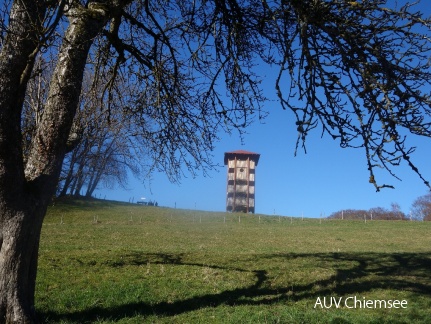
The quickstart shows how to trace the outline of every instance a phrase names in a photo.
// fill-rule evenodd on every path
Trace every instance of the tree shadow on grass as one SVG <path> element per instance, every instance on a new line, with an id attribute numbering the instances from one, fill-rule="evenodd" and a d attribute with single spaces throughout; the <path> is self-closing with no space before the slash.
<path id="1" fill-rule="evenodd" d="M 317 264 L 329 265 L 335 274 L 331 275 L 324 279 L 312 281 L 306 284 L 300 284 L 287 287 L 278 286 L 274 287 L 269 283 L 268 271 L 264 269 L 252 270 L 234 267 L 184 262 L 182 254 L 149 254 L 136 252 L 127 255 L 120 261 L 115 261 L 103 264 L 114 267 L 131 266 L 139 266 L 149 264 L 164 264 L 210 268 L 215 270 L 234 271 L 253 274 L 254 283 L 246 287 L 229 290 L 218 293 L 202 295 L 172 302 L 161 302 L 156 304 L 134 303 L 127 303 L 119 306 L 109 307 L 94 306 L 80 312 L 62 313 L 47 312 L 40 314 L 41 318 L 51 322 L 69 321 L 82 323 L 98 320 L 111 320 L 128 318 L 140 315 L 144 316 L 155 315 L 165 317 L 173 316 L 208 307 L 216 307 L 222 305 L 264 305 L 277 304 L 288 301 L 292 302 L 326 296 L 340 296 L 357 295 L 377 289 L 402 290 L 425 296 L 431 296 L 431 253 L 333 253 L 299 254 L 295 253 L 262 255 L 256 256 L 255 260 L 271 262 L 275 259 L 289 263 L 301 258 L 312 260 Z"/>

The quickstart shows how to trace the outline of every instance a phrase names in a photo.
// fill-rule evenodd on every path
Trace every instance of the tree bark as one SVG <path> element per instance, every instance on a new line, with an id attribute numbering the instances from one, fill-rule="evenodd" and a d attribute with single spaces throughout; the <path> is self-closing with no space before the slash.
<path id="1" fill-rule="evenodd" d="M 37 263 L 38 238 L 40 233 L 41 213 L 40 204 L 34 204 L 28 193 L 24 174 L 23 155 L 21 145 L 21 137 L 20 120 L 26 87 L 34 62 L 35 56 L 37 51 L 42 18 L 46 10 L 46 5 L 41 1 L 23 1 L 13 2 L 9 19 L 9 29 L 0 56 L 0 208 L 0 323 L 31 322 L 35 320 L 34 313 L 34 286 Z M 25 222 L 29 222 L 27 226 L 22 226 Z"/>
<path id="2" fill-rule="evenodd" d="M 67 141 L 77 107 L 87 57 L 93 40 L 107 22 L 108 17 L 106 9 L 100 6 L 85 8 L 80 6 L 68 9 L 69 24 L 58 57 L 58 62 L 52 78 L 47 101 L 42 118 L 37 127 L 25 167 L 22 159 L 20 125 L 20 117 L 26 82 L 25 78 L 32 53 L 36 50 L 37 44 L 28 35 L 35 34 L 33 29 L 40 14 L 37 2 L 33 1 L 16 1 L 11 16 L 11 27 L 15 21 L 21 28 L 22 39 L 17 39 L 16 33 L 7 39 L 1 53 L 0 74 L 0 114 L 0 245 L 0 323 L 36 323 L 34 304 L 34 298 L 38 251 L 41 228 L 47 207 L 55 191 L 66 149 Z M 34 20 L 25 24 L 30 18 Z"/>

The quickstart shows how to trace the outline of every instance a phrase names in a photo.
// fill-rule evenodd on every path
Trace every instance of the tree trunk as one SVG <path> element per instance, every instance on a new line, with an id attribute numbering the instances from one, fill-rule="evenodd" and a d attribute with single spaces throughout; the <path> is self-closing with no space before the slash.
<path id="1" fill-rule="evenodd" d="M 74 182 L 71 188 L 71 195 L 75 196 L 79 196 L 81 195 L 81 191 L 85 183 L 86 178 L 87 176 L 87 172 L 83 169 L 85 169 L 85 165 L 83 164 L 81 165 L 80 166 L 79 171 L 76 176 L 74 180 Z"/>
<path id="2" fill-rule="evenodd" d="M 102 177 L 105 167 L 105 165 L 102 165 L 97 168 L 94 169 L 93 172 L 92 176 L 89 182 L 88 181 L 87 190 L 85 196 L 87 197 L 91 197 L 96 188 L 100 181 Z"/>
<path id="3" fill-rule="evenodd" d="M 2 224 L 3 242 L 0 254 L 0 281 L 1 301 L 0 305 L 1 323 L 29 323 L 36 322 L 34 303 L 35 284 L 36 278 L 38 253 L 40 233 L 43 219 L 46 211 L 46 203 L 38 201 L 35 208 L 30 208 L 26 210 L 15 210 L 10 212 L 15 216 Z M 26 206 L 31 206 L 31 201 L 23 202 L 16 201 Z"/>
<path id="4" fill-rule="evenodd" d="M 37 252 L 40 232 L 41 216 L 44 212 L 40 204 L 34 204 L 32 212 L 28 207 L 34 203 L 29 198 L 24 173 L 23 152 L 22 154 L 20 120 L 26 87 L 34 62 L 38 47 L 39 36 L 37 32 L 41 26 L 41 20 L 45 13 L 47 7 L 44 1 L 23 0 L 13 2 L 9 19 L 9 28 L 0 55 L 0 323 L 24 323 L 34 321 L 34 289 L 37 261 Z"/>
<path id="5" fill-rule="evenodd" d="M 98 150 L 94 157 L 91 175 L 89 180 L 87 184 L 87 191 L 85 195 L 87 197 L 91 197 L 93 193 L 105 172 L 106 166 L 110 159 L 113 153 L 113 146 L 116 140 L 112 140 L 110 144 L 105 148 L 103 139 L 99 144 Z"/>
<path id="6" fill-rule="evenodd" d="M 72 176 L 73 176 L 72 169 L 69 169 L 69 171 L 65 179 L 64 180 L 63 185 L 61 189 L 59 195 L 58 193 L 58 197 L 63 197 L 67 195 L 67 192 L 69 189 L 73 179 Z"/>
<path id="7" fill-rule="evenodd" d="M 66 193 L 73 194 L 77 182 L 79 178 L 83 171 L 85 158 L 87 153 L 90 149 L 88 138 L 83 138 L 82 142 L 72 151 L 69 161 L 69 169 L 64 181 L 63 187 L 59 195 L 61 197 L 68 194 Z"/>
<path id="8" fill-rule="evenodd" d="M 102 7 L 93 8 L 90 4 L 88 9 L 79 6 L 68 9 L 69 26 L 65 34 L 63 43 L 58 54 L 58 62 L 51 81 L 47 102 L 40 122 L 34 135 L 26 166 L 24 166 L 21 147 L 20 118 L 25 86 L 30 54 L 36 49 L 35 41 L 29 43 L 29 35 L 34 34 L 36 24 L 32 20 L 26 26 L 25 22 L 35 11 L 38 18 L 40 12 L 32 7 L 39 5 L 36 1 L 16 1 L 13 13 L 21 13 L 21 17 L 11 15 L 11 24 L 23 25 L 29 29 L 20 32 L 24 36 L 18 45 L 19 38 L 15 35 L 7 39 L 1 53 L 0 68 L 0 228 L 0 323 L 31 323 L 36 322 L 34 307 L 34 296 L 39 242 L 41 227 L 48 204 L 55 191 L 60 174 L 62 163 L 66 150 L 66 144 L 78 103 L 86 61 L 92 41 L 106 23 L 108 18 L 106 10 Z M 16 62 L 13 67 L 10 61 Z M 18 77 L 13 78 L 18 72 Z"/>
<path id="9" fill-rule="evenodd" d="M 76 151 L 72 151 L 71 156 L 69 161 L 69 165 L 67 173 L 63 181 L 63 185 L 58 196 L 62 197 L 66 196 L 67 192 L 68 191 L 73 180 L 74 172 L 76 161 L 75 154 L 76 156 Z"/>

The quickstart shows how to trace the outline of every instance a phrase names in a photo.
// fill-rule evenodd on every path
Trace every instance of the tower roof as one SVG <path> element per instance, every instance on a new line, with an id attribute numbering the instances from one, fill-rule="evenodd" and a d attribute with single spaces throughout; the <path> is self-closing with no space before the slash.
<path id="1" fill-rule="evenodd" d="M 236 151 L 226 152 L 225 151 L 224 158 L 224 164 L 227 165 L 227 163 L 230 158 L 234 158 L 236 156 L 248 157 L 256 162 L 256 166 L 257 165 L 261 154 L 253 152 L 244 150 L 234 150 Z"/>

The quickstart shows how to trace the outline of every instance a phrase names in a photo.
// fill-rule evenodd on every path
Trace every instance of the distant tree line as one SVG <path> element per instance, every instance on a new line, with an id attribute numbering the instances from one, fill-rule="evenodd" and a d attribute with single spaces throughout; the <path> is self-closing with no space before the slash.
<path id="1" fill-rule="evenodd" d="M 390 209 L 379 207 L 375 207 L 367 210 L 363 209 L 347 209 L 335 212 L 327 217 L 331 219 L 362 220 L 365 218 L 376 220 L 408 220 L 413 219 L 418 220 L 431 221 L 431 193 L 419 197 L 413 202 L 410 214 L 405 214 L 397 203 L 392 203 Z"/>

